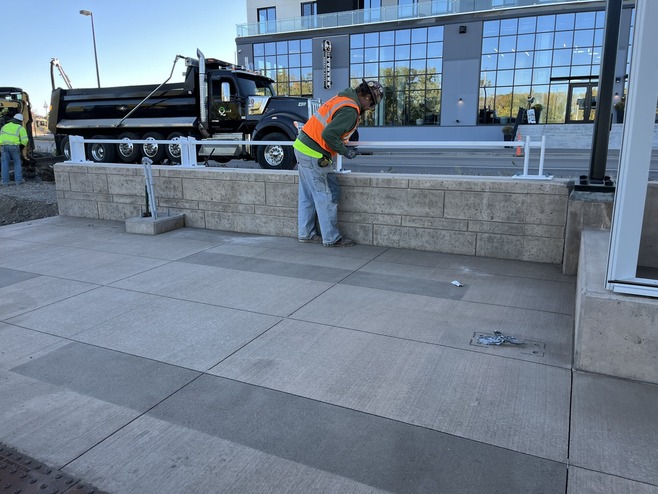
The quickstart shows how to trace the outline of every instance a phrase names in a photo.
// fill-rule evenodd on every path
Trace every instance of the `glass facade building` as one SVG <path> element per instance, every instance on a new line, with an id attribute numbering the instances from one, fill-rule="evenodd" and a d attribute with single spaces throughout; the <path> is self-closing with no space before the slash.
<path id="1" fill-rule="evenodd" d="M 253 54 L 248 64 L 276 80 L 278 94 L 312 96 L 327 99 L 343 87 L 358 85 L 362 78 L 379 80 L 385 88 L 385 98 L 376 109 L 365 116 L 361 126 L 411 128 L 418 132 L 420 127 L 444 128 L 469 126 L 482 129 L 514 123 L 521 117 L 521 123 L 568 124 L 592 122 L 596 115 L 605 26 L 605 1 L 561 2 L 559 6 L 540 1 L 519 4 L 519 0 L 492 2 L 477 0 L 472 5 L 487 4 L 487 9 L 464 12 L 450 11 L 452 3 L 443 1 L 427 2 L 399 1 L 394 5 L 389 2 L 367 1 L 368 9 L 336 13 L 330 27 L 327 17 L 317 16 L 315 29 L 295 29 L 292 18 L 275 34 L 237 37 L 238 47 Z M 615 103 L 624 98 L 630 56 L 634 7 L 630 2 L 622 11 L 615 74 Z M 330 57 L 333 89 L 322 83 L 322 45 L 329 39 L 333 47 Z"/>

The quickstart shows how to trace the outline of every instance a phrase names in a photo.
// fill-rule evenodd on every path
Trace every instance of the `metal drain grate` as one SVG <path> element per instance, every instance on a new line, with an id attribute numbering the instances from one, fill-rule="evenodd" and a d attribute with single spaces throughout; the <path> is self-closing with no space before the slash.
<path id="1" fill-rule="evenodd" d="M 74 494 L 103 494 L 102 492 L 54 469 L 5 445 L 0 442 L 0 493 L 23 494 Z"/>
<path id="2" fill-rule="evenodd" d="M 479 342 L 479 336 L 494 336 L 494 333 L 475 332 L 472 339 L 470 341 L 470 345 L 475 346 L 490 348 L 494 347 L 499 348 L 504 347 L 515 351 L 522 354 L 535 356 L 538 357 L 544 357 L 546 348 L 546 344 L 544 342 L 519 338 L 524 343 L 521 345 L 507 345 L 503 346 L 487 345 Z"/>

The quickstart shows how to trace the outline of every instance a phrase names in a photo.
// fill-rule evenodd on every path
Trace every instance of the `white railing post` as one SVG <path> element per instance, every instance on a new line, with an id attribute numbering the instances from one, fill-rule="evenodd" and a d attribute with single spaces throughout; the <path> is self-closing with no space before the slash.
<path id="1" fill-rule="evenodd" d="M 153 219 L 157 219 L 157 212 L 156 203 L 154 195 L 153 179 L 152 174 L 152 161 L 148 158 L 142 158 L 142 163 L 144 171 L 145 177 L 145 185 L 148 197 L 148 201 L 151 212 L 151 216 Z"/>
<path id="2" fill-rule="evenodd" d="M 524 176 L 528 176 L 530 152 L 530 136 L 526 136 L 526 140 L 524 144 L 524 169 L 523 174 Z"/>
<path id="3" fill-rule="evenodd" d="M 544 172 L 543 173 L 544 165 L 545 152 L 546 142 L 546 136 L 542 134 L 541 146 L 540 151 L 540 155 L 539 170 L 538 174 L 539 176 L 543 176 Z"/>
<path id="4" fill-rule="evenodd" d="M 86 162 L 85 150 L 84 143 L 84 138 L 80 136 L 72 135 L 69 138 L 69 145 L 71 156 L 71 162 L 78 163 L 82 163 Z"/>

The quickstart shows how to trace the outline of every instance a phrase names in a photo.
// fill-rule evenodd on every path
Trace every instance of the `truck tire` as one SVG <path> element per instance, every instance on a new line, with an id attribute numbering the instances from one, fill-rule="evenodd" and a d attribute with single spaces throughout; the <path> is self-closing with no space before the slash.
<path id="1" fill-rule="evenodd" d="M 139 163 L 141 156 L 141 149 L 140 145 L 128 142 L 117 144 L 117 154 L 120 160 L 125 163 Z M 124 132 L 119 137 L 120 140 L 138 140 L 140 137 L 136 134 L 131 132 Z"/>
<path id="2" fill-rule="evenodd" d="M 170 144 L 165 144 L 165 152 L 167 157 L 170 162 L 178 164 L 181 163 L 181 150 L 180 145 L 176 143 Z M 172 132 L 167 138 L 167 140 L 176 140 L 185 135 L 180 132 Z"/>
<path id="3" fill-rule="evenodd" d="M 155 143 L 145 143 L 147 144 L 142 144 L 141 149 L 143 156 L 148 158 L 152 160 L 154 164 L 160 163 L 165 156 L 165 146 L 161 144 Z M 144 140 L 164 140 L 163 136 L 157 132 L 146 132 L 142 138 Z"/>
<path id="4" fill-rule="evenodd" d="M 257 147 L 257 160 L 261 168 L 265 169 L 284 170 L 290 170 L 294 168 L 296 163 L 292 146 L 272 145 L 262 145 Z M 266 135 L 261 139 L 264 141 L 288 141 L 292 140 L 282 133 L 275 132 Z"/>
<path id="5" fill-rule="evenodd" d="M 64 136 L 60 144 L 61 150 L 62 155 L 64 156 L 66 161 L 70 161 L 71 159 L 71 153 L 69 136 Z"/>
<path id="6" fill-rule="evenodd" d="M 97 163 L 111 163 L 115 161 L 116 155 L 116 149 L 114 144 L 106 143 L 91 143 L 87 145 L 86 154 L 87 152 L 87 158 Z M 108 139 L 108 136 L 99 135 L 91 137 L 93 139 Z"/>

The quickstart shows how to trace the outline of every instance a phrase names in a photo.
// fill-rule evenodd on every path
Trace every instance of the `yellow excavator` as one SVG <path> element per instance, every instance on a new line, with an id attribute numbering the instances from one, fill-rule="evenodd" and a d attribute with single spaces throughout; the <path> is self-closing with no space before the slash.
<path id="1" fill-rule="evenodd" d="M 34 150 L 33 127 L 33 119 L 31 110 L 31 106 L 28 93 L 19 88 L 13 87 L 0 87 L 0 128 L 19 112 L 23 117 L 23 125 L 27 131 L 28 139 L 28 145 L 22 148 L 22 152 L 24 167 L 24 172 L 28 177 L 34 170 L 35 162 L 33 156 Z"/>

